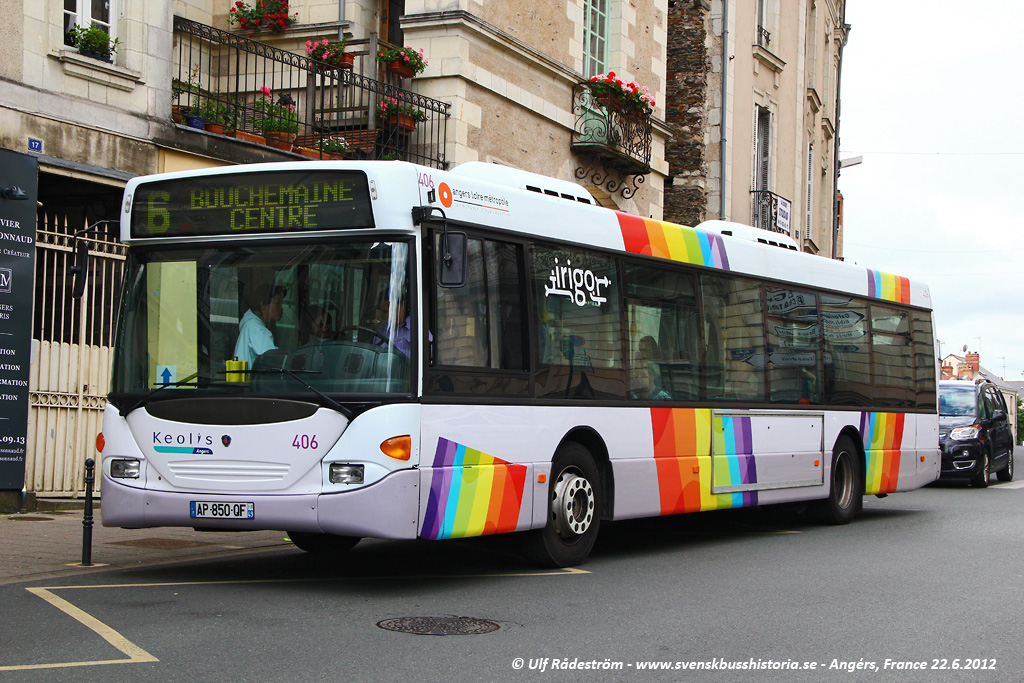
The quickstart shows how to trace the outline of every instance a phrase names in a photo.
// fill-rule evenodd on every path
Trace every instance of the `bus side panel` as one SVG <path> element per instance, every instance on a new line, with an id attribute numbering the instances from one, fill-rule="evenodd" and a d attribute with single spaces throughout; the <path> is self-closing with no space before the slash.
<path id="1" fill-rule="evenodd" d="M 650 418 L 648 409 L 440 405 L 423 405 L 420 494 L 421 516 L 420 537 L 434 539 L 460 537 L 523 530 L 545 525 L 547 518 L 547 493 L 551 462 L 560 442 L 572 429 L 585 428 L 594 431 L 604 442 L 617 473 L 619 458 L 650 458 L 652 452 L 649 438 L 639 439 L 637 435 L 650 434 Z M 638 490 L 657 491 L 651 470 L 625 487 L 627 509 L 642 506 Z M 644 508 L 642 514 L 657 514 Z M 617 491 L 617 505 L 623 502 Z"/>

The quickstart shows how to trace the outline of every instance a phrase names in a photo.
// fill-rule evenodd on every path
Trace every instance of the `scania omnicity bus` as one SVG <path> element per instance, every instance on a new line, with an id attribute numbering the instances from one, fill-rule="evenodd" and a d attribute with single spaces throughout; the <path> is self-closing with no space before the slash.
<path id="1" fill-rule="evenodd" d="M 118 321 L 113 377 L 101 438 L 103 525 L 285 531 L 299 548 L 312 552 L 346 551 L 363 538 L 444 539 L 513 532 L 542 563 L 566 567 L 585 561 L 603 521 L 801 501 L 828 524 L 849 523 L 867 496 L 917 489 L 939 476 L 935 347 L 927 286 L 905 278 L 800 252 L 783 236 L 721 221 L 686 227 L 601 208 L 584 187 L 483 162 L 441 171 L 399 162 L 306 162 L 226 167 L 135 178 L 127 186 L 119 226 L 129 253 Z"/>

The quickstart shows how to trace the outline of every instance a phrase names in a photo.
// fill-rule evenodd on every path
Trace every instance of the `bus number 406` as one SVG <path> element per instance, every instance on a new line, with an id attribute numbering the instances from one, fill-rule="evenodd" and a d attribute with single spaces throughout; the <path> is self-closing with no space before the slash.
<path id="1" fill-rule="evenodd" d="M 292 444 L 294 448 L 306 450 L 318 448 L 318 443 L 315 435 L 304 435 L 296 435 Z"/>

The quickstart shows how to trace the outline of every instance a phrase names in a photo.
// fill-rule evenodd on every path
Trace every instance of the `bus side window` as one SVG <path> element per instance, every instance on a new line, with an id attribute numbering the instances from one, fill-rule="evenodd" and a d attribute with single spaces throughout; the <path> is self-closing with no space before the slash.
<path id="1" fill-rule="evenodd" d="M 468 239 L 467 282 L 462 288 L 436 287 L 437 331 L 435 338 L 435 361 L 437 365 L 502 370 L 521 370 L 525 368 L 520 273 L 520 248 L 513 244 L 481 239 Z M 440 236 L 435 235 L 435 249 Z"/>

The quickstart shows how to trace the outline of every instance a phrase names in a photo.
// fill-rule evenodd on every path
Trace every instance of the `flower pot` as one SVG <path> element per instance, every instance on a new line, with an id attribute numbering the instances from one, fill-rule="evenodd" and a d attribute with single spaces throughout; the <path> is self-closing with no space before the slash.
<path id="1" fill-rule="evenodd" d="M 224 133 L 224 127 L 222 124 L 218 124 L 207 122 L 205 125 L 205 130 L 211 133 L 223 135 Z"/>
<path id="2" fill-rule="evenodd" d="M 185 115 L 184 119 L 187 126 L 199 129 L 205 129 L 205 118 L 197 116 Z"/>
<path id="3" fill-rule="evenodd" d="M 408 132 L 415 130 L 417 121 L 411 116 L 405 113 L 391 114 L 387 121 L 389 127 Z"/>
<path id="4" fill-rule="evenodd" d="M 314 149 L 306 147 L 298 146 L 293 146 L 292 151 L 299 154 L 315 159 L 321 159 L 321 154 L 319 150 Z"/>
<path id="5" fill-rule="evenodd" d="M 266 139 L 266 145 L 286 151 L 291 151 L 292 147 L 297 136 L 295 133 L 276 131 L 265 131 L 264 135 Z"/>
<path id="6" fill-rule="evenodd" d="M 83 56 L 102 61 L 109 63 L 113 63 L 112 56 L 108 53 L 103 53 L 92 51 L 87 50 L 79 49 L 79 53 Z"/>
<path id="7" fill-rule="evenodd" d="M 350 70 L 354 68 L 355 53 L 344 52 L 338 61 L 334 62 L 336 66 L 341 69 Z"/>
<path id="8" fill-rule="evenodd" d="M 233 132 L 235 139 L 258 144 L 265 144 L 266 140 L 263 136 L 242 130 L 236 130 Z"/>
<path id="9" fill-rule="evenodd" d="M 172 121 L 179 124 L 182 123 L 184 118 L 183 113 L 184 105 L 172 105 Z"/>
<path id="10" fill-rule="evenodd" d="M 399 60 L 394 60 L 388 64 L 387 69 L 389 71 L 397 74 L 404 78 L 412 78 L 414 75 L 412 68 L 407 64 Z"/>

